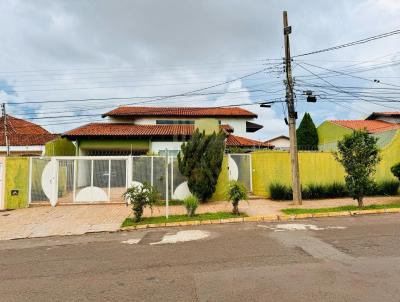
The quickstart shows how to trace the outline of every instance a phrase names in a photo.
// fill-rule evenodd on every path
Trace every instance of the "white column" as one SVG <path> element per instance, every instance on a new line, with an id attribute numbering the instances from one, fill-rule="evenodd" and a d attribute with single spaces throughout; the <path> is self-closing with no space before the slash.
<path id="1" fill-rule="evenodd" d="M 53 207 L 56 206 L 58 197 L 58 162 L 55 157 L 51 157 L 51 166 L 53 171 L 52 176 L 52 191 L 50 203 Z"/>
<path id="2" fill-rule="evenodd" d="M 166 188 L 166 217 L 168 220 L 169 216 L 169 205 L 168 186 L 168 163 L 169 159 L 168 154 L 168 149 L 166 149 L 165 152 L 165 170 Z"/>
<path id="3" fill-rule="evenodd" d="M 32 157 L 30 157 L 29 160 L 29 182 L 28 200 L 28 204 L 31 204 L 32 200 Z M 2 175 L 0 177 L 3 177 L 4 174 L 3 171 L 1 171 Z M 3 182 L 5 183 L 5 178 Z M 5 195 L 4 193 L 3 196 Z M 4 166 L 3 168 L 5 168 Z M 5 164 L 5 161 L 4 162 Z"/>
<path id="4" fill-rule="evenodd" d="M 111 199 L 111 161 L 109 158 L 109 166 L 108 173 L 109 171 L 108 186 L 108 198 L 110 203 Z"/>
<path id="5" fill-rule="evenodd" d="M 73 160 L 74 165 L 73 180 L 73 200 L 74 204 L 76 200 L 76 190 L 77 182 L 77 178 L 78 160 L 76 159 Z"/>
<path id="6" fill-rule="evenodd" d="M 250 164 L 249 162 L 250 170 L 250 191 L 253 192 L 253 176 L 252 161 L 252 154 L 247 155 L 249 156 L 249 158 Z"/>
<path id="7" fill-rule="evenodd" d="M 129 156 L 126 162 L 127 167 L 126 168 L 127 177 L 126 178 L 127 183 L 126 186 L 127 188 L 131 186 L 132 182 L 133 170 L 133 157 L 131 156 Z"/>

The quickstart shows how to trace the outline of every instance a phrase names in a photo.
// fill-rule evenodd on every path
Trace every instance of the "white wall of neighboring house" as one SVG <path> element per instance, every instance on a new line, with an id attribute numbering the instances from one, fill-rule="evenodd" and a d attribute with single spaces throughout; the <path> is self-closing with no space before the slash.
<path id="1" fill-rule="evenodd" d="M 269 141 L 269 143 L 275 146 L 275 149 L 285 149 L 283 150 L 289 149 L 290 145 L 290 142 L 288 138 L 281 137 L 279 138 L 273 139 Z"/>
<path id="2" fill-rule="evenodd" d="M 10 152 L 34 152 L 32 151 L 40 152 L 44 152 L 45 148 L 45 146 L 10 146 Z M 7 147 L 5 146 L 0 146 L 0 152 L 5 152 L 7 151 Z"/>

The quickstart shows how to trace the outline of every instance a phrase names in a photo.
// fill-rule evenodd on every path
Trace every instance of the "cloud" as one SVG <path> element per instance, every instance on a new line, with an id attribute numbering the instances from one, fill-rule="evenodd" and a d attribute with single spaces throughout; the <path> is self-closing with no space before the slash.
<path id="1" fill-rule="evenodd" d="M 187 92 L 239 77 L 279 62 L 283 54 L 282 11 L 288 10 L 289 22 L 292 27 L 291 46 L 293 55 L 327 47 L 400 28 L 400 2 L 395 0 L 282 1 L 258 0 L 247 2 L 237 0 L 203 1 L 121 0 L 117 1 L 99 0 L 95 1 L 43 0 L 31 1 L 5 0 L 0 2 L 0 35 L 3 39 L 0 64 L 0 83 L 6 83 L 16 92 L 12 95 L 2 95 L 4 100 L 22 103 L 8 106 L 9 111 L 20 117 L 92 114 L 92 117 L 69 119 L 64 118 L 36 120 L 55 132 L 67 130 L 92 120 L 101 120 L 100 114 L 118 105 L 148 101 L 148 98 L 127 98 L 133 96 L 162 96 Z M 281 66 L 275 66 L 263 74 L 259 74 L 228 85 L 222 85 L 203 92 L 221 93 L 236 89 L 247 90 L 241 93 L 168 98 L 146 104 L 153 105 L 209 106 L 215 104 L 255 102 L 265 99 L 269 100 L 284 97 Z M 340 69 L 363 60 L 371 60 L 370 65 L 398 59 L 398 35 L 358 46 L 297 59 L 330 68 Z M 346 107 L 327 102 L 308 103 L 298 94 L 298 111 L 300 116 L 307 111 L 311 113 L 317 125 L 328 117 L 343 119 L 362 115 L 356 110 L 386 110 L 385 107 L 349 101 Z M 275 104 L 272 109 L 261 109 L 255 105 L 250 108 L 259 114 L 259 121 L 265 127 L 253 135 L 262 138 L 287 133 L 280 104 Z M 400 76 L 399 65 L 361 74 L 367 77 L 385 76 L 390 77 Z M 342 76 L 329 79 L 336 85 L 371 85 Z M 127 99 L 55 103 L 45 101 L 114 97 Z M 310 83 L 321 83 L 318 79 L 308 78 L 305 83 L 297 82 L 298 89 L 306 89 Z M 294 65 L 293 75 L 299 79 L 308 73 Z M 44 104 L 22 105 L 28 101 L 38 101 Z M 323 72 L 314 67 L 313 72 Z M 397 78 L 385 78 L 389 82 Z M 314 89 L 318 94 L 323 89 Z"/>

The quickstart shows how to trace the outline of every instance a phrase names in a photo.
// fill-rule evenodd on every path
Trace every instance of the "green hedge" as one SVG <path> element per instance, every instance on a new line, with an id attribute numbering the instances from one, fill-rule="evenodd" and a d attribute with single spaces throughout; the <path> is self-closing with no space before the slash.
<path id="1" fill-rule="evenodd" d="M 349 195 L 348 191 L 344 183 L 334 183 L 328 184 L 309 184 L 303 187 L 302 188 L 302 195 L 303 199 L 316 199 L 333 198 L 348 197 Z M 390 196 L 397 195 L 399 189 L 400 183 L 395 180 L 385 180 L 387 181 L 382 181 L 375 184 L 368 196 Z M 272 200 L 292 200 L 292 190 L 291 186 L 285 185 L 278 183 L 274 183 L 269 186 L 269 190 Z"/>

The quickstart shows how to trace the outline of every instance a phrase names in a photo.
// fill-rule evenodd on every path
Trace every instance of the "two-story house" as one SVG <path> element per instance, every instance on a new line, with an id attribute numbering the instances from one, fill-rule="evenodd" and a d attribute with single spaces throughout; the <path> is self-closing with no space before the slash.
<path id="1" fill-rule="evenodd" d="M 208 128 L 219 131 L 218 128 L 227 134 L 226 146 L 232 148 L 243 148 L 247 150 L 268 147 L 265 143 L 247 138 L 247 133 L 257 131 L 264 126 L 252 122 L 258 115 L 242 108 L 236 107 L 223 108 L 217 107 L 149 107 L 123 106 L 101 115 L 107 121 L 99 123 L 90 123 L 67 132 L 62 135 L 75 142 L 80 155 L 125 155 L 134 154 L 139 155 L 148 153 L 157 154 L 163 154 L 167 149 L 169 154 L 176 155 L 179 151 L 182 143 L 189 139 L 196 128 L 204 130 Z"/>

